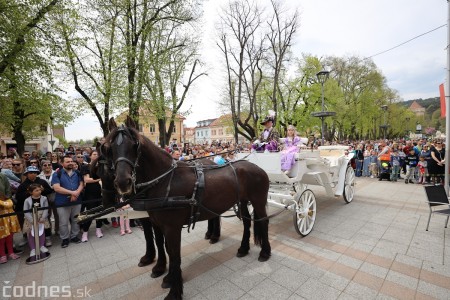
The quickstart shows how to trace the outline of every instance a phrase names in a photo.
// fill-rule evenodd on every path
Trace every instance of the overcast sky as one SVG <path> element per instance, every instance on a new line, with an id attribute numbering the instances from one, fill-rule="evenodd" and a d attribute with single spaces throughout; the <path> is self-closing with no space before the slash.
<path id="1" fill-rule="evenodd" d="M 348 56 L 353 55 L 365 58 L 389 49 L 434 29 L 447 23 L 448 3 L 444 0 L 317 0 L 286 0 L 285 5 L 291 9 L 298 8 L 300 16 L 300 25 L 294 40 L 293 54 L 299 58 L 303 52 L 320 57 L 329 55 L 338 56 Z M 447 25 L 388 52 L 373 57 L 374 62 L 386 78 L 389 87 L 397 91 L 403 100 L 434 97 L 439 96 L 438 86 L 446 80 L 446 65 Z M 221 115 L 217 104 L 224 86 L 223 77 L 218 70 L 223 59 L 215 43 L 217 38 L 214 26 L 224 1 L 210 0 L 204 2 L 204 15 L 202 56 L 208 76 L 200 79 L 191 90 L 190 96 L 186 103 L 185 109 L 191 107 L 192 112 L 184 123 L 188 126 L 195 126 L 197 121 L 217 117 Z M 78 119 L 65 129 L 67 140 L 87 139 L 102 135 L 97 120 L 92 116 L 87 115 Z"/>

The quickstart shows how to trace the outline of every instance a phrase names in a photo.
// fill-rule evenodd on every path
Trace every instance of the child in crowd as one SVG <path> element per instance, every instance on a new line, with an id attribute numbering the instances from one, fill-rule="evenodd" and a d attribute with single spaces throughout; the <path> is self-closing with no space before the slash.
<path id="1" fill-rule="evenodd" d="M 392 182 L 393 180 L 395 183 L 398 179 L 401 165 L 400 159 L 401 161 L 401 159 L 398 153 L 398 149 L 394 149 L 394 150 L 391 154 L 391 158 L 390 163 L 392 167 L 390 178 Z"/>
<path id="2" fill-rule="evenodd" d="M 16 215 L 0 218 L 0 264 L 3 264 L 7 262 L 6 249 L 9 254 L 8 256 L 10 260 L 15 260 L 20 258 L 13 250 L 13 234 L 16 232 L 20 232 L 20 227 L 19 222 Z M 7 199 L 5 195 L 0 193 L 0 215 L 3 214 L 14 213 L 13 206 L 13 202 L 11 199 Z"/>
<path id="3" fill-rule="evenodd" d="M 411 148 L 405 159 L 406 168 L 407 168 L 405 179 L 405 184 L 412 183 L 413 183 L 414 175 L 418 162 L 419 161 L 418 156 L 415 152 L 414 148 Z"/>
<path id="4" fill-rule="evenodd" d="M 120 234 L 121 236 L 125 235 L 125 233 L 131 234 L 132 232 L 130 228 L 130 220 L 126 214 L 124 214 L 119 217 L 120 229 L 121 227 Z M 125 205 L 119 210 L 124 211 L 130 208 L 130 205 Z"/>
<path id="5" fill-rule="evenodd" d="M 426 183 L 426 179 L 428 175 L 427 166 L 427 161 L 425 160 L 425 156 L 421 155 L 419 158 L 419 162 L 418 162 L 417 166 L 419 170 L 418 174 L 419 174 L 418 184 L 424 184 Z"/>
<path id="6" fill-rule="evenodd" d="M 45 246 L 45 239 L 44 228 L 50 228 L 50 225 L 48 221 L 48 209 L 43 210 L 38 210 L 38 223 L 39 241 L 39 245 L 35 245 L 34 231 L 32 234 L 33 226 L 33 217 L 31 212 L 25 213 L 24 215 L 25 219 L 24 221 L 23 232 L 27 234 L 28 239 L 28 243 L 31 249 L 30 256 L 31 257 L 36 255 L 36 246 L 38 246 L 41 252 L 48 252 L 48 250 Z M 36 203 L 40 207 L 48 207 L 48 202 L 47 197 L 40 195 L 44 189 L 40 184 L 31 184 L 27 190 L 31 197 L 26 198 L 24 204 L 24 210 L 28 210 L 33 208 Z"/>
<path id="7" fill-rule="evenodd" d="M 370 159 L 370 163 L 369 167 L 371 176 L 370 176 L 371 178 L 378 177 L 378 157 L 375 150 L 372 150 L 371 152 Z"/>
<path id="8" fill-rule="evenodd" d="M 369 145 L 364 152 L 363 157 L 364 155 L 363 168 L 363 172 L 362 176 L 365 177 L 369 177 L 370 175 L 370 155 L 371 151 Z"/>

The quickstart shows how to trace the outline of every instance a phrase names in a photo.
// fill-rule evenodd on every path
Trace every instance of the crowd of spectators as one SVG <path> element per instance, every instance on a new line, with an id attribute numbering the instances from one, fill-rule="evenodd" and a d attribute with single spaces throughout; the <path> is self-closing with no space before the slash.
<path id="1" fill-rule="evenodd" d="M 349 152 L 354 153 L 353 166 L 357 177 L 366 177 L 377 178 L 381 180 L 385 179 L 395 182 L 399 179 L 404 180 L 405 184 L 411 183 L 424 184 L 443 184 L 445 169 L 445 146 L 441 139 L 431 139 L 421 138 L 414 140 L 407 140 L 399 139 L 389 140 L 367 141 L 352 142 L 344 143 L 349 145 Z"/>
<path id="2" fill-rule="evenodd" d="M 90 223 L 84 225 L 80 228 L 72 218 L 81 211 L 92 208 L 100 204 L 101 192 L 101 183 L 99 178 L 90 174 L 89 163 L 98 156 L 97 152 L 91 147 L 82 148 L 70 146 L 66 149 L 61 147 L 41 155 L 36 151 L 24 151 L 21 158 L 12 147 L 5 156 L 0 153 L 1 161 L 0 183 L 9 182 L 9 187 L 0 184 L 0 211 L 5 212 L 14 202 L 14 211 L 20 212 L 29 207 L 31 202 L 49 206 L 48 213 L 43 215 L 46 217 L 43 244 L 40 249 L 46 252 L 54 240 L 51 235 L 59 235 L 62 247 L 66 247 L 71 243 L 87 242 Z M 349 146 L 348 153 L 353 153 L 352 165 L 355 170 L 356 177 L 365 177 L 383 179 L 394 182 L 404 178 L 405 183 L 434 184 L 443 184 L 445 157 L 445 148 L 441 140 L 430 140 L 426 139 L 408 140 L 393 140 L 342 141 L 330 143 Z M 235 160 L 236 152 L 252 152 L 252 143 L 239 144 L 215 142 L 211 144 L 179 144 L 174 141 L 163 149 L 170 153 L 175 160 L 186 161 L 207 157 L 219 164 Z M 12 252 L 8 245 L 0 247 L 0 263 L 6 262 L 7 258 L 16 259 L 26 244 L 30 244 L 30 239 L 26 237 L 26 232 L 18 231 L 16 226 L 12 232 L 8 232 L 7 238 L 14 233 L 23 235 Z M 103 237 L 102 226 L 110 224 L 108 220 L 95 220 L 95 234 L 97 238 Z M 312 151 L 319 145 L 320 141 L 310 138 L 302 151 Z M 120 234 L 132 232 L 129 226 L 121 224 Z M 18 214 L 18 222 L 22 230 L 24 225 L 24 214 Z M 119 222 L 113 218 L 112 223 L 113 227 L 119 227 Z"/>

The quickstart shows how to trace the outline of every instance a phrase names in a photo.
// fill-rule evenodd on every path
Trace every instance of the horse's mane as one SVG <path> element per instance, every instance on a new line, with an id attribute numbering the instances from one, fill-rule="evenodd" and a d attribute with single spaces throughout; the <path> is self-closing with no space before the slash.
<path id="1" fill-rule="evenodd" d="M 168 158 L 172 159 L 171 155 L 168 153 L 163 149 L 158 146 L 148 138 L 141 134 L 140 134 L 138 130 L 134 128 L 129 126 L 125 126 L 126 132 L 131 135 L 129 136 L 132 138 L 136 141 L 137 141 L 144 147 L 148 147 L 150 151 L 159 151 Z M 107 143 L 111 145 L 112 141 L 114 141 L 119 133 L 120 132 L 119 127 L 117 127 L 111 131 L 107 138 Z"/>

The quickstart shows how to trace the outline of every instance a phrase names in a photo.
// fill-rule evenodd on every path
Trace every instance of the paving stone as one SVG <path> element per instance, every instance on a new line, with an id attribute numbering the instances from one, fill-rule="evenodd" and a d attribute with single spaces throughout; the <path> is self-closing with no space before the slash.
<path id="1" fill-rule="evenodd" d="M 266 279 L 261 282 L 253 288 L 247 293 L 256 299 L 265 299 L 272 300 L 275 294 L 277 299 L 289 299 L 293 292 L 278 284 L 270 280 Z"/>
<path id="2" fill-rule="evenodd" d="M 301 295 L 307 299 L 315 299 L 319 300 L 328 299 L 338 299 L 341 293 L 342 292 L 332 287 L 311 278 L 301 286 L 295 293 Z"/>
<path id="3" fill-rule="evenodd" d="M 423 294 L 431 296 L 437 299 L 449 299 L 450 297 L 450 289 L 446 289 L 423 281 L 419 279 L 417 291 Z"/>
<path id="4" fill-rule="evenodd" d="M 364 262 L 361 266 L 359 270 L 375 276 L 383 279 L 385 278 L 389 270 L 380 266 L 378 266 L 368 262 Z"/>
<path id="5" fill-rule="evenodd" d="M 304 284 L 309 278 L 309 277 L 299 272 L 293 270 L 284 266 L 283 266 L 271 274 L 268 278 L 274 282 L 292 291 L 293 292 L 300 288 L 300 286 Z"/>
<path id="6" fill-rule="evenodd" d="M 241 288 L 243 290 L 247 292 L 254 288 L 256 286 L 261 282 L 265 280 L 266 278 L 265 276 L 253 270 L 245 268 L 244 268 L 237 271 L 233 274 L 230 276 L 229 280 L 237 286 Z"/>
<path id="7" fill-rule="evenodd" d="M 239 299 L 245 294 L 245 291 L 239 288 L 239 287 L 227 280 L 221 280 L 221 281 L 202 291 L 201 294 L 207 298 L 208 299 L 217 299 L 218 295 L 220 295 L 220 299 L 226 300 L 230 300 Z"/>
<path id="8" fill-rule="evenodd" d="M 445 276 L 450 277 L 450 268 L 448 264 L 440 264 L 428 261 L 423 261 L 422 268 L 431 272 L 437 273 Z"/>
<path id="9" fill-rule="evenodd" d="M 409 256 L 426 261 L 428 261 L 437 264 L 442 264 L 443 262 L 443 253 L 436 248 L 427 250 L 410 246 L 406 254 Z"/>
<path id="10" fill-rule="evenodd" d="M 319 280 L 320 280 L 320 282 L 332 287 L 340 291 L 343 291 L 350 282 L 350 280 L 341 276 L 338 275 L 330 272 L 326 272 Z"/>
<path id="11" fill-rule="evenodd" d="M 355 269 L 359 269 L 363 262 L 363 261 L 344 255 L 342 255 L 337 261 L 337 262 Z"/>
<path id="12" fill-rule="evenodd" d="M 421 269 L 424 262 L 423 260 L 412 257 L 407 255 L 399 254 L 395 257 L 394 261 L 398 262 L 411 266 Z"/>
<path id="13" fill-rule="evenodd" d="M 409 276 L 390 270 L 385 279 L 391 282 L 396 283 L 414 290 L 417 288 L 418 280 L 418 279 Z"/>
<path id="14" fill-rule="evenodd" d="M 350 282 L 344 291 L 344 292 L 353 296 L 359 299 L 368 300 L 377 298 L 378 292 L 354 282 Z"/>

